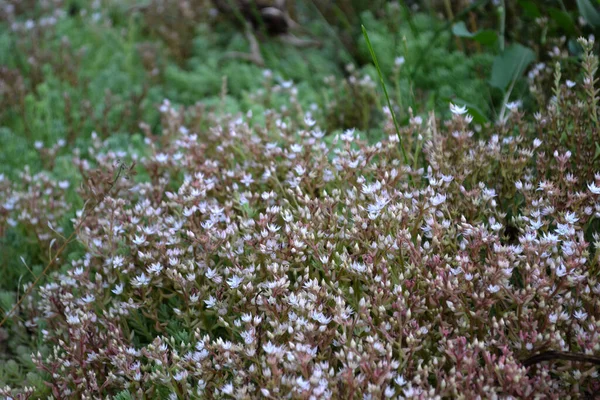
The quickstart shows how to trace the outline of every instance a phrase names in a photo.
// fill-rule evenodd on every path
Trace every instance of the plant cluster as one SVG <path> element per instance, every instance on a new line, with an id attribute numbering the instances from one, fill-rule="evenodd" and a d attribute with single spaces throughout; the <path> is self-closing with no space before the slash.
<path id="1" fill-rule="evenodd" d="M 505 31 L 520 21 L 514 4 L 431 2 L 430 14 L 410 12 L 411 2 L 387 3 L 372 9 L 354 0 L 339 1 L 339 11 L 315 1 L 329 24 L 335 15 L 364 23 L 363 35 L 352 29 L 338 36 L 356 63 L 347 65 L 334 39 L 320 49 L 294 50 L 275 41 L 260 43 L 268 69 L 221 58 L 222 51 L 244 51 L 245 37 L 201 0 L 169 2 L 153 0 L 141 7 L 112 2 L 0 0 L 0 130 L 0 395 L 9 398 L 306 398 L 571 398 L 599 396 L 600 312 L 600 143 L 596 46 L 592 34 L 574 43 L 573 36 L 600 27 L 600 16 L 587 0 L 542 15 L 535 1 L 518 2 L 530 24 Z M 497 33 L 481 15 L 490 8 L 504 21 Z M 437 5 L 448 16 L 445 23 L 436 19 Z M 526 39 L 530 28 L 540 40 Z M 574 9 L 582 15 L 575 24 Z"/>
<path id="2" fill-rule="evenodd" d="M 80 255 L 67 260 L 55 249 L 69 240 L 52 221 L 64 208 L 59 199 L 67 187 L 40 173 L 18 181 L 2 180 L 2 220 L 30 229 L 49 246 L 50 258 L 58 257 L 61 266 L 39 290 L 21 298 L 7 325 L 8 332 L 38 331 L 45 351 L 32 357 L 54 398 L 79 397 L 268 398 L 428 398 L 512 396 L 518 398 L 544 395 L 551 398 L 575 397 L 599 391 L 596 368 L 584 361 L 600 349 L 598 241 L 594 223 L 600 215 L 600 181 L 600 163 L 592 158 L 583 169 L 574 159 L 580 139 L 600 140 L 594 120 L 577 118 L 598 109 L 586 75 L 577 84 L 556 82 L 565 100 L 550 102 L 530 124 L 515 105 L 502 125 L 477 127 L 464 107 L 451 105 L 451 120 L 413 116 L 403 131 L 414 168 L 402 164 L 395 132 L 371 145 L 352 129 L 335 135 L 330 142 L 309 113 L 298 119 L 273 110 L 264 114 L 264 124 L 251 125 L 248 118 L 222 115 L 205 121 L 211 128 L 196 132 L 185 126 L 193 110 L 162 103 L 160 136 L 146 129 L 143 151 L 113 151 L 96 135 L 85 153 L 76 151 L 73 162 L 85 184 L 76 190 L 85 203 L 73 220 Z M 529 365 L 528 358 L 551 350 L 580 355 L 584 360 L 570 365 L 559 360 Z M 563 127 L 572 142 L 537 137 L 540 129 L 561 127 L 565 119 L 582 124 Z M 7 386 L 4 395 L 26 398 L 41 389 L 12 390 Z M 124 163 L 136 162 L 137 176 L 119 174 Z M 595 63 L 590 41 L 581 42 L 588 50 L 583 66 Z"/>

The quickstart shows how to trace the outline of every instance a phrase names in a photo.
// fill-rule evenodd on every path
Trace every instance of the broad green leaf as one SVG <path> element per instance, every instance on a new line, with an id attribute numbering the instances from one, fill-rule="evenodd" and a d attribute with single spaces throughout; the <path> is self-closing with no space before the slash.
<path id="1" fill-rule="evenodd" d="M 595 28 L 600 28 L 600 14 L 596 8 L 590 0 L 576 0 L 577 6 L 580 14 L 586 21 L 590 25 Z"/>
<path id="2" fill-rule="evenodd" d="M 541 13 L 538 8 L 536 4 L 532 1 L 528 0 L 522 0 L 524 1 L 519 1 L 519 5 L 523 8 L 524 14 L 528 17 L 533 18 L 537 18 L 541 17 Z"/>
<path id="3" fill-rule="evenodd" d="M 533 50 L 519 44 L 513 44 L 502 53 L 495 57 L 492 68 L 492 73 L 490 81 L 490 85 L 499 89 L 504 92 L 512 82 L 520 77 L 531 62 L 535 61 L 535 54 Z"/>
<path id="4" fill-rule="evenodd" d="M 574 34 L 576 30 L 575 24 L 571 16 L 567 13 L 559 9 L 551 7 L 548 12 L 553 21 L 568 34 Z"/>
<path id="5" fill-rule="evenodd" d="M 489 30 L 484 30 L 473 33 L 470 32 L 463 21 L 461 21 L 454 24 L 452 28 L 452 31 L 455 36 L 460 37 L 469 38 L 474 40 L 481 44 L 486 45 L 494 45 L 497 41 L 498 37 L 495 31 Z"/>

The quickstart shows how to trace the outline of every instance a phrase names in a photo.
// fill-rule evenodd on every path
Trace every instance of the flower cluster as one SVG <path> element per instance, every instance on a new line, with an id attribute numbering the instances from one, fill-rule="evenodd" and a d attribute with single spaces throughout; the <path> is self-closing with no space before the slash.
<path id="1" fill-rule="evenodd" d="M 153 398 L 414 398 L 575 397 L 599 390 L 596 368 L 584 363 L 566 365 L 561 361 L 528 365 L 530 356 L 551 350 L 592 356 L 600 351 L 600 288 L 595 224 L 600 214 L 600 173 L 590 176 L 569 162 L 571 154 L 564 146 L 542 154 L 543 139 L 533 139 L 516 106 L 502 125 L 477 129 L 463 106 L 451 105 L 452 120 L 412 118 L 406 132 L 412 132 L 411 157 L 419 169 L 402 164 L 396 134 L 370 145 L 351 129 L 324 142 L 324 133 L 310 115 L 298 123 L 274 111 L 265 114 L 266 127 L 250 126 L 246 119 L 233 117 L 210 122 L 214 128 L 195 132 L 185 126 L 185 111 L 165 102 L 161 107 L 164 131 L 157 137 L 147 127 L 144 153 L 111 151 L 95 136 L 86 154 L 76 152 L 73 163 L 87 182 L 111 182 L 100 176 L 128 157 L 138 163 L 138 177 L 115 179 L 109 191 L 92 185 L 78 189 L 84 201 L 108 193 L 74 217 L 81 257 L 60 261 L 65 267 L 26 301 L 24 325 L 39 331 L 50 352 L 34 354 L 33 361 L 46 375 L 54 397 L 90 398 L 123 392 Z M 34 227 L 52 223 L 65 184 L 24 171 L 20 190 L 4 176 L 0 181 L 0 228 L 6 223 L 23 224 L 45 215 Z M 59 233 L 48 229 L 38 239 L 48 241 Z M 554 118 L 552 103 L 545 119 Z M 548 168 L 537 170 L 543 157 Z"/>

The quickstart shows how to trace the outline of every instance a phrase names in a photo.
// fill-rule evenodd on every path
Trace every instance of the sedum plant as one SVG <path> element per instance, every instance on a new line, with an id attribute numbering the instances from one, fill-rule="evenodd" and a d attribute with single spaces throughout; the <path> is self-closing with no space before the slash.
<path id="1" fill-rule="evenodd" d="M 539 136 L 539 131 L 566 121 L 565 134 L 599 139 L 595 121 L 574 119 L 596 105 L 592 83 L 573 86 L 557 79 L 557 91 L 573 93 L 560 108 L 551 100 L 536 118 L 526 118 L 514 104 L 498 125 L 476 126 L 464 106 L 451 104 L 449 120 L 413 115 L 400 133 L 406 138 L 409 166 L 401 162 L 397 136 L 388 111 L 384 139 L 371 144 L 352 128 L 328 137 L 311 115 L 267 110 L 261 124 L 250 124 L 251 116 L 202 114 L 164 102 L 161 107 L 161 135 L 144 125 L 144 145 L 136 151 L 115 151 L 97 135 L 86 152 L 75 151 L 72 163 L 84 183 L 76 190 L 84 205 L 73 218 L 74 233 L 70 238 L 49 226 L 42 240 L 56 240 L 46 272 L 48 279 L 39 289 L 32 287 L 5 312 L 1 327 L 9 334 L 35 333 L 41 339 L 31 358 L 40 375 L 0 389 L 3 395 L 24 398 L 39 396 L 43 389 L 32 385 L 43 380 L 53 398 L 453 398 L 536 397 L 563 398 L 593 395 L 599 390 L 595 362 L 600 346 L 597 219 L 600 215 L 600 173 L 600 163 L 593 157 L 582 169 L 569 142 Z M 0 197 L 14 196 L 14 207 L 0 207 L 2 220 L 25 225 L 17 216 L 25 210 L 43 216 L 63 186 L 49 182 L 35 211 L 17 201 L 49 178 L 35 175 L 23 182 L 2 178 Z M 68 254 L 59 250 L 72 238 L 80 249 Z M 203 129 L 191 130 L 188 124 L 204 118 Z"/>

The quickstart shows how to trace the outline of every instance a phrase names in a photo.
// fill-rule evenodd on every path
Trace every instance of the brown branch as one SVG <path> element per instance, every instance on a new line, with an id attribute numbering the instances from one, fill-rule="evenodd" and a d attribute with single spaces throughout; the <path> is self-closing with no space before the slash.
<path id="1" fill-rule="evenodd" d="M 526 359 L 522 362 L 525 367 L 528 367 L 535 364 L 546 361 L 555 361 L 559 360 L 566 361 L 572 361 L 598 365 L 600 366 L 600 357 L 596 356 L 587 355 L 579 353 L 573 353 L 557 351 L 547 351 L 534 355 Z"/>

